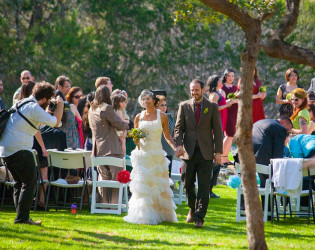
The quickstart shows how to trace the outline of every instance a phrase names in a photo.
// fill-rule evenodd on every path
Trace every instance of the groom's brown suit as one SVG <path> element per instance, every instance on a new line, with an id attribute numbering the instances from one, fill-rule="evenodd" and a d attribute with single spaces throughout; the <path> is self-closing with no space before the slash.
<path id="1" fill-rule="evenodd" d="M 175 128 L 175 138 L 176 146 L 180 146 L 183 145 L 186 152 L 182 158 L 184 163 L 182 170 L 182 176 L 188 199 L 188 204 L 194 216 L 194 221 L 203 221 L 206 214 L 209 200 L 209 193 L 214 153 L 222 153 L 223 141 L 223 136 L 220 115 L 217 104 L 209 101 L 204 97 L 201 102 L 201 111 L 198 126 L 195 117 L 195 105 L 193 99 L 188 100 L 180 103 Z M 194 181 L 196 180 L 196 173 L 198 180 L 198 192 L 196 198 Z"/>

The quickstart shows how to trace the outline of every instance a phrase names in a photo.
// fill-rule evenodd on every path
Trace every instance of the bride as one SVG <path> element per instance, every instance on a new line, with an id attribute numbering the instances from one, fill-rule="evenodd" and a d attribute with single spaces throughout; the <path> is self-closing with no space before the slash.
<path id="1" fill-rule="evenodd" d="M 126 222 L 138 224 L 150 224 L 154 225 L 164 221 L 171 222 L 177 222 L 176 212 L 173 210 L 177 208 L 172 200 L 172 192 L 170 188 L 168 170 L 169 160 L 165 158 L 165 152 L 162 150 L 161 139 L 162 130 L 166 139 L 175 151 L 175 145 L 173 140 L 169 133 L 168 122 L 167 115 L 159 110 L 155 109 L 155 105 L 158 100 L 152 92 L 144 89 L 138 99 L 141 106 L 147 109 L 136 116 L 135 121 L 135 128 L 139 128 L 146 133 L 146 138 L 140 140 L 140 151 L 137 147 L 132 151 L 130 156 L 133 169 L 131 173 L 131 177 L 130 190 L 132 194 L 129 204 L 128 215 L 123 218 Z"/>

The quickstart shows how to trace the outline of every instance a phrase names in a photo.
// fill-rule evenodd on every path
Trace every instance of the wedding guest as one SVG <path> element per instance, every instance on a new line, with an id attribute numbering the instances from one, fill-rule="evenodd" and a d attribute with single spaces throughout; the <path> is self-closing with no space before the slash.
<path id="1" fill-rule="evenodd" d="M 80 99 L 83 94 L 82 89 L 79 87 L 72 87 L 66 96 L 66 101 L 74 105 L 70 105 L 71 110 L 75 116 L 76 125 L 80 141 L 80 148 L 84 148 L 84 139 L 82 127 L 82 119 L 80 114 L 77 109 L 79 102 Z"/>
<path id="2" fill-rule="evenodd" d="M 265 119 L 265 116 L 263 106 L 263 102 L 265 99 L 267 94 L 264 92 L 260 91 L 260 88 L 262 85 L 258 72 L 257 67 L 255 67 L 254 76 L 253 89 L 252 100 L 252 117 L 253 123 L 260 120 Z M 239 79 L 238 84 L 238 90 L 240 90 L 241 83 L 241 79 Z"/>
<path id="3" fill-rule="evenodd" d="M 299 84 L 297 83 L 299 79 L 299 75 L 298 71 L 294 68 L 291 68 L 286 71 L 285 76 L 285 80 L 288 82 L 283 84 L 278 88 L 276 99 L 276 104 L 281 104 L 279 111 L 280 112 L 280 116 L 285 115 L 289 117 L 291 117 L 293 113 L 293 107 L 291 101 L 289 97 L 287 99 L 287 95 L 297 88 L 304 88 Z"/>
<path id="4" fill-rule="evenodd" d="M 84 150 L 92 150 L 92 133 L 91 129 L 89 125 L 88 117 L 88 113 L 90 108 L 91 103 L 94 99 L 95 95 L 95 92 L 90 92 L 86 97 L 86 103 L 83 111 L 82 118 L 82 126 L 84 135 L 86 139 L 85 140 Z"/>
<path id="5" fill-rule="evenodd" d="M 3 82 L 0 78 L 0 110 L 5 109 L 5 106 L 2 100 L 3 86 Z"/>
<path id="6" fill-rule="evenodd" d="M 130 119 L 126 112 L 127 99 L 124 95 L 120 94 L 119 94 L 112 97 L 113 107 L 115 112 L 119 117 L 122 121 L 128 124 L 130 123 Z M 120 140 L 123 153 L 124 156 L 126 156 L 126 131 L 120 131 L 116 130 L 117 135 L 118 135 Z"/>
<path id="7" fill-rule="evenodd" d="M 32 91 L 35 85 L 35 82 L 31 81 L 28 82 L 22 85 L 20 94 L 18 98 L 18 101 L 28 97 L 32 94 Z"/>
<path id="8" fill-rule="evenodd" d="M 115 129 L 120 130 L 127 130 L 129 125 L 122 121 L 114 111 L 111 100 L 110 90 L 106 85 L 101 85 L 96 91 L 94 100 L 92 101 L 88 116 L 89 123 L 92 133 L 92 142 L 93 146 L 92 151 L 94 156 L 111 156 L 121 158 L 123 157 L 122 149 L 117 135 Z M 116 180 L 118 172 L 122 170 L 121 168 L 110 166 L 98 166 L 98 180 Z M 98 190 L 101 197 L 101 203 L 118 203 L 118 189 L 99 188 Z"/>
<path id="9" fill-rule="evenodd" d="M 225 137 L 223 142 L 223 146 L 222 163 L 226 165 L 232 164 L 229 162 L 228 155 L 232 145 L 234 134 L 235 136 L 236 130 L 236 124 L 237 118 L 238 106 L 237 102 L 230 105 L 232 106 L 227 109 L 227 120 L 225 133 Z M 223 85 L 222 89 L 225 93 L 227 97 L 229 93 L 235 93 L 237 92 L 237 88 L 233 83 L 235 79 L 235 71 L 232 69 L 227 69 L 224 71 L 223 80 Z"/>
<path id="10" fill-rule="evenodd" d="M 208 78 L 206 86 L 206 93 L 207 93 L 209 97 L 209 101 L 216 102 L 219 106 L 220 115 L 221 119 L 223 133 L 225 131 L 227 120 L 227 108 L 231 106 L 235 101 L 231 99 L 226 100 L 226 94 L 222 89 L 223 85 L 222 80 L 219 75 L 213 75 Z"/>
<path id="11" fill-rule="evenodd" d="M 13 104 L 15 104 L 18 100 L 19 94 L 20 96 L 22 86 L 28 82 L 30 81 L 34 81 L 34 77 L 32 75 L 30 71 L 26 70 L 22 71 L 21 75 L 20 80 L 22 84 L 15 92 L 13 96 Z"/>
<path id="12" fill-rule="evenodd" d="M 174 134 L 174 130 L 175 124 L 174 120 L 170 113 L 167 113 L 167 100 L 166 96 L 162 95 L 158 95 L 156 96 L 159 100 L 156 105 L 156 108 L 160 110 L 162 112 L 166 114 L 168 118 L 169 132 L 172 138 L 173 138 Z M 169 145 L 164 136 L 162 132 L 161 140 L 163 149 L 167 154 L 166 156 L 170 162 L 168 166 L 169 172 L 169 177 L 171 177 L 172 166 L 172 162 L 174 154 L 175 153 L 172 147 Z"/>
<path id="13" fill-rule="evenodd" d="M 314 135 L 315 135 L 315 106 L 314 104 L 310 104 L 312 105 L 309 105 L 309 109 L 310 119 L 311 120 L 310 123 L 309 130 L 309 134 Z"/>
<path id="14" fill-rule="evenodd" d="M 290 118 L 293 124 L 293 129 L 289 132 L 296 134 L 308 134 L 309 131 L 310 117 L 309 111 L 307 109 L 308 106 L 307 93 L 304 89 L 300 88 L 295 88 L 291 93 L 291 100 L 293 107 L 293 112 L 294 112 Z"/>
<path id="15" fill-rule="evenodd" d="M 315 79 L 314 77 L 311 81 L 311 83 L 309 89 L 307 91 L 308 94 L 313 93 L 315 93 Z"/>
<path id="16" fill-rule="evenodd" d="M 72 84 L 70 80 L 67 76 L 61 75 L 62 76 L 58 76 L 55 82 L 55 87 L 57 91 L 56 92 L 56 96 L 61 96 L 64 101 L 65 101 L 65 98 L 71 87 L 71 83 Z"/>

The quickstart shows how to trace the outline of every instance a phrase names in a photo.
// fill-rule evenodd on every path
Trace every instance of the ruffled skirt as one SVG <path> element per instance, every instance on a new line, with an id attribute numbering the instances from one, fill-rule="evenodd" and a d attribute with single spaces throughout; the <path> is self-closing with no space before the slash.
<path id="1" fill-rule="evenodd" d="M 130 190 L 132 194 L 129 204 L 128 215 L 123 218 L 126 222 L 138 224 L 148 224 L 155 225 L 162 222 L 178 222 L 175 211 L 176 207 L 172 199 L 173 194 L 170 185 L 168 173 L 168 167 L 169 161 L 165 158 L 165 154 L 163 150 L 152 150 L 146 152 L 142 150 L 135 149 L 130 156 L 133 169 L 131 173 L 131 177 Z"/>

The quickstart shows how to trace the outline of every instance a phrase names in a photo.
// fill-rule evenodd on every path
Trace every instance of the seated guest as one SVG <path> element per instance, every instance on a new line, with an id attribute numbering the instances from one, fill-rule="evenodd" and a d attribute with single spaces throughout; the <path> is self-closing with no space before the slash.
<path id="1" fill-rule="evenodd" d="M 315 104 L 311 104 L 310 106 L 309 104 L 309 110 L 310 118 L 311 122 L 310 120 L 309 132 L 308 130 L 309 134 L 314 135 L 315 135 Z"/>
<path id="2" fill-rule="evenodd" d="M 111 156 L 121 158 L 123 157 L 123 153 L 118 136 L 115 130 L 128 130 L 128 124 L 122 121 L 116 113 L 111 105 L 112 104 L 111 99 L 110 90 L 107 86 L 103 85 L 96 90 L 94 99 L 91 104 L 91 107 L 88 114 L 89 123 L 92 133 L 92 142 L 93 148 L 91 153 L 95 156 Z M 110 166 L 98 166 L 98 180 L 116 180 L 118 172 L 122 170 L 121 168 Z M 99 188 L 99 191 L 102 203 L 118 203 L 118 189 Z"/>
<path id="3" fill-rule="evenodd" d="M 293 113 L 291 117 L 290 118 L 293 124 L 293 129 L 289 132 L 296 134 L 308 134 L 309 127 L 308 129 L 308 127 L 310 123 L 310 117 L 309 113 L 307 109 L 308 106 L 307 93 L 304 89 L 300 88 L 295 88 L 291 93 L 291 102 L 293 106 Z"/>

